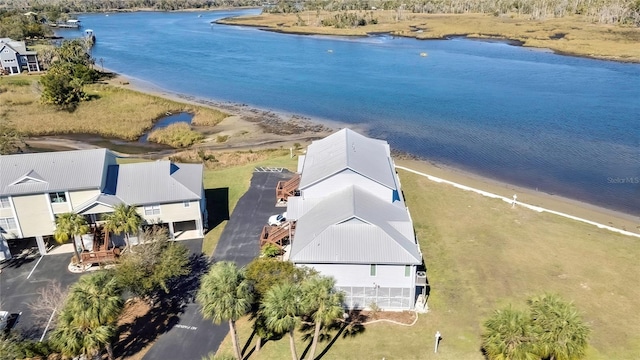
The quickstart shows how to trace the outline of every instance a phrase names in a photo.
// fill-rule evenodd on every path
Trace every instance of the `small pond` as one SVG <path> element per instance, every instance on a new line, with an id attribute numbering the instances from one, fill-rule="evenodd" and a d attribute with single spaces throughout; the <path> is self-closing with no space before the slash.
<path id="1" fill-rule="evenodd" d="M 156 121 L 152 129 L 146 133 L 141 136 L 138 140 L 138 142 L 146 143 L 149 135 L 152 131 L 168 127 L 170 125 L 177 123 L 184 122 L 190 125 L 194 115 L 190 113 L 186 112 L 180 112 L 175 114 L 167 113 L 167 116 L 163 117 Z"/>

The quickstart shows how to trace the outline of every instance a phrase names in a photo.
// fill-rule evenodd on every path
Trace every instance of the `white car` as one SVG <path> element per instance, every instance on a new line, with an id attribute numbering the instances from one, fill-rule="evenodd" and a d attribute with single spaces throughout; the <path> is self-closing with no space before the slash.
<path id="1" fill-rule="evenodd" d="M 287 215 L 286 211 L 281 214 L 276 214 L 271 216 L 268 220 L 268 224 L 271 226 L 279 226 L 285 223 L 287 221 L 286 219 Z"/>
<path id="2" fill-rule="evenodd" d="M 0 331 L 5 329 L 8 325 L 9 318 L 10 316 L 9 312 L 5 311 L 0 311 Z"/>

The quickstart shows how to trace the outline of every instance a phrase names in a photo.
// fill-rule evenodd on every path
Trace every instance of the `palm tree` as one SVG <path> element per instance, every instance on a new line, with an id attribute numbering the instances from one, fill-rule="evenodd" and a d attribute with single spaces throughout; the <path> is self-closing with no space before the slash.
<path id="1" fill-rule="evenodd" d="M 589 327 L 583 322 L 577 310 L 573 304 L 565 301 L 555 294 L 546 294 L 528 300 L 531 312 L 532 329 L 537 341 L 537 346 L 540 357 L 552 360 L 571 360 L 584 358 L 588 343 L 588 339 L 590 331 Z"/>
<path id="2" fill-rule="evenodd" d="M 214 323 L 219 324 L 224 321 L 228 321 L 230 332 L 235 353 L 237 359 L 241 359 L 241 354 L 236 331 L 235 322 L 250 310 L 253 299 L 253 294 L 249 282 L 244 275 L 244 270 L 238 269 L 234 262 L 219 262 L 212 266 L 209 272 L 202 278 L 200 288 L 196 296 L 197 301 L 202 305 L 201 311 L 205 319 L 211 319 Z"/>
<path id="3" fill-rule="evenodd" d="M 74 238 L 74 242 L 73 246 L 77 260 L 81 263 L 81 258 L 77 248 L 77 238 L 82 235 L 89 233 L 89 227 L 85 218 L 81 215 L 69 212 L 58 215 L 55 220 L 56 228 L 53 235 L 56 242 L 61 244 L 66 243 L 69 239 Z"/>
<path id="4" fill-rule="evenodd" d="M 100 272 L 94 274 L 81 277 L 77 283 L 72 286 L 69 296 L 60 313 L 57 328 L 51 333 L 51 341 L 64 355 L 71 356 L 85 355 L 90 356 L 95 356 L 105 347 L 110 359 L 114 359 L 111 343 L 116 333 L 117 325 L 117 320 L 123 310 L 123 303 L 121 295 L 121 290 L 118 286 L 116 280 L 111 272 Z"/>
<path id="5" fill-rule="evenodd" d="M 533 352 L 533 339 L 531 335 L 531 331 L 529 319 L 527 313 L 513 309 L 511 306 L 501 310 L 496 310 L 492 316 L 484 323 L 485 331 L 482 335 L 482 346 L 489 359 L 494 360 L 514 360 L 539 359 Z"/>
<path id="6" fill-rule="evenodd" d="M 302 284 L 303 302 L 306 308 L 305 313 L 309 313 L 315 324 L 315 327 L 309 359 L 314 359 L 321 328 L 324 324 L 328 324 L 342 317 L 344 310 L 342 305 L 344 301 L 344 293 L 335 291 L 335 279 L 331 277 L 321 276 L 317 275 L 310 278 Z"/>
<path id="7" fill-rule="evenodd" d="M 125 236 L 125 242 L 128 250 L 131 250 L 129 238 L 131 234 L 135 233 L 137 234 L 143 222 L 141 215 L 137 212 L 136 207 L 120 203 L 114 207 L 114 211 L 112 213 L 104 215 L 104 220 L 106 221 L 105 226 L 107 230 L 118 235 L 124 232 Z"/>
<path id="8" fill-rule="evenodd" d="M 299 285 L 292 283 L 284 283 L 282 284 L 277 284 L 267 291 L 263 299 L 261 306 L 261 310 L 266 320 L 266 326 L 277 333 L 283 333 L 288 332 L 292 359 L 297 360 L 297 355 L 295 346 L 294 333 L 295 328 L 300 322 L 300 315 L 303 309 L 301 289 Z"/>

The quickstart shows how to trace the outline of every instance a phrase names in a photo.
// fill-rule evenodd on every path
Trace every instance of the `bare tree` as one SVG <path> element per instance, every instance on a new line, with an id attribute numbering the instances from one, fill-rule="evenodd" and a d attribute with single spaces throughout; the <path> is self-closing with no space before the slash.
<path id="1" fill-rule="evenodd" d="M 32 316 L 43 323 L 47 323 L 51 319 L 50 327 L 54 327 L 57 317 L 52 314 L 63 306 L 68 294 L 68 287 L 64 287 L 56 280 L 52 280 L 40 291 L 38 299 L 28 305 L 32 313 Z"/>

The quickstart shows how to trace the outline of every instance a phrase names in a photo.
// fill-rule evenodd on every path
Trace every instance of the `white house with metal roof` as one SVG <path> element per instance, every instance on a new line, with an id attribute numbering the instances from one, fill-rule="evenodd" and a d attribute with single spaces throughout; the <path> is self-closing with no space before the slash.
<path id="1" fill-rule="evenodd" d="M 312 267 L 321 273 L 335 278 L 337 287 L 346 294 L 345 306 L 349 308 L 365 308 L 374 304 L 383 310 L 402 310 L 414 308 L 417 296 L 416 291 L 417 281 L 416 273 L 422 265 L 422 256 L 415 235 L 412 221 L 403 199 L 400 184 L 390 152 L 389 144 L 384 141 L 368 138 L 349 129 L 343 129 L 321 140 L 315 141 L 309 146 L 306 155 L 299 160 L 300 182 L 297 195 L 287 198 L 287 212 L 289 220 L 296 221 L 295 230 L 285 257 L 297 265 Z"/>
<path id="2" fill-rule="evenodd" d="M 300 158 L 300 179 L 299 190 L 302 196 L 306 198 L 322 197 L 347 185 L 358 185 L 368 190 L 386 201 L 391 202 L 401 200 L 401 195 L 399 191 L 400 184 L 396 174 L 394 164 L 390 154 L 390 147 L 386 141 L 366 137 L 350 129 L 343 129 L 323 139 L 313 142 L 308 148 L 305 156 Z"/>
<path id="3" fill-rule="evenodd" d="M 137 210 L 148 223 L 165 224 L 172 238 L 198 237 L 203 235 L 206 206 L 202 181 L 202 164 L 176 164 L 169 161 L 117 164 L 115 155 L 107 149 L 93 149 L 59 152 L 7 155 L 0 156 L 0 231 L 6 239 L 16 238 L 21 239 L 35 238 L 41 253 L 46 253 L 47 245 L 55 229 L 55 218 L 58 213 L 74 212 L 84 215 L 92 223 L 99 221 L 102 214 L 113 211 L 113 207 L 120 203 L 137 206 Z"/>

